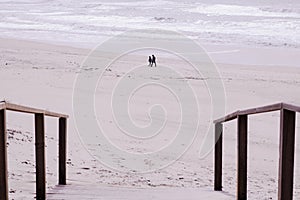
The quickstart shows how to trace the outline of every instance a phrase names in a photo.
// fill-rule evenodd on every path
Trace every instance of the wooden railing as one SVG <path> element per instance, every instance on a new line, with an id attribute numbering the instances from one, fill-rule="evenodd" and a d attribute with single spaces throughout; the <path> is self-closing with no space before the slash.
<path id="1" fill-rule="evenodd" d="M 35 118 L 35 148 L 36 170 L 36 199 L 41 200 L 46 199 L 46 189 L 45 156 L 45 137 L 44 118 L 45 116 L 56 117 L 58 118 L 59 126 L 59 157 L 58 172 L 59 176 L 58 180 L 58 184 L 62 185 L 66 185 L 66 153 L 67 121 L 68 115 L 57 113 L 39 109 L 27 107 L 2 101 L 0 103 L 0 200 L 8 200 L 8 184 L 7 161 L 7 151 L 6 142 L 7 138 L 6 131 L 6 110 L 34 114 Z"/>
<path id="2" fill-rule="evenodd" d="M 223 132 L 223 123 L 232 120 L 237 119 L 237 126 L 238 157 L 237 160 L 238 164 L 237 168 L 237 200 L 247 200 L 247 145 L 248 135 L 247 131 L 248 125 L 248 115 L 276 111 L 280 111 L 280 145 L 279 166 L 278 189 L 278 200 L 293 200 L 294 161 L 295 141 L 295 130 L 296 112 L 300 112 L 300 107 L 284 103 L 278 103 L 272 105 L 250 109 L 237 111 L 214 121 L 215 125 L 215 167 L 214 190 L 218 191 L 222 191 L 222 166 Z"/>

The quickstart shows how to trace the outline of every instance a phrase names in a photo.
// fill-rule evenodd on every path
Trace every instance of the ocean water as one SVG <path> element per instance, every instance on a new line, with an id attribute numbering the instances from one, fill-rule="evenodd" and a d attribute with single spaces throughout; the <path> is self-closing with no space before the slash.
<path id="1" fill-rule="evenodd" d="M 81 47 L 93 47 L 108 38 L 128 30 L 148 28 L 168 29 L 180 32 L 193 39 L 203 43 L 226 44 L 240 44 L 254 46 L 267 46 L 300 48 L 300 2 L 289 0 L 284 1 L 258 0 L 251 1 L 239 0 L 196 0 L 158 0 L 148 1 L 118 0 L 114 1 L 92 0 L 22 0 L 6 1 L 0 0 L 0 37 L 6 37 L 46 41 L 58 44 L 68 44 Z"/>

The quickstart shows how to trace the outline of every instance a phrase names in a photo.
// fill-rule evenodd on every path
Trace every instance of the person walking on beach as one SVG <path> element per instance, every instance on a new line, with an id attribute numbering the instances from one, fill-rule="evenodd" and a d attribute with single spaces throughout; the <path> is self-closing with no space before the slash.
<path id="1" fill-rule="evenodd" d="M 147 65 L 152 67 L 152 59 L 150 55 L 148 59 L 149 65 Z"/>
<path id="2" fill-rule="evenodd" d="M 153 54 L 152 57 L 152 62 L 151 67 L 154 63 L 156 68 L 156 58 Z"/>

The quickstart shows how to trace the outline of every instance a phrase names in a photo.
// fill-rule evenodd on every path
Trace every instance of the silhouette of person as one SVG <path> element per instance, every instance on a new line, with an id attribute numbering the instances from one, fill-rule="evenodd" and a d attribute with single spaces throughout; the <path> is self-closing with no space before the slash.
<path id="1" fill-rule="evenodd" d="M 156 58 L 153 54 L 152 57 L 152 63 L 151 67 L 154 63 L 156 68 Z"/>
<path id="2" fill-rule="evenodd" d="M 152 67 L 152 59 L 150 55 L 148 59 L 149 65 L 147 65 Z"/>

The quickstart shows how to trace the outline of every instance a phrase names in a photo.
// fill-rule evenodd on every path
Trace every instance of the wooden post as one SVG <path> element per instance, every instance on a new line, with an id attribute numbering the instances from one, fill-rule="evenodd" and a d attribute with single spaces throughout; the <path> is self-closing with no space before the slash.
<path id="1" fill-rule="evenodd" d="M 0 199 L 3 200 L 8 200 L 8 186 L 7 167 L 7 158 L 6 135 L 6 111 L 7 110 L 3 109 L 1 110 L 0 111 Z"/>
<path id="2" fill-rule="evenodd" d="M 217 191 L 222 191 L 222 153 L 223 133 L 223 127 L 222 123 L 216 123 L 215 126 L 215 171 L 214 190 Z"/>
<path id="3" fill-rule="evenodd" d="M 280 115 L 280 144 L 279 167 L 279 172 L 278 195 L 278 200 L 293 200 L 293 185 L 294 165 L 294 161 L 295 139 L 295 112 L 283 109 L 282 108 Z"/>
<path id="4" fill-rule="evenodd" d="M 35 143 L 36 163 L 36 199 L 39 200 L 45 200 L 46 198 L 46 191 L 45 162 L 45 142 L 44 121 L 44 114 L 40 113 L 36 113 L 35 116 Z"/>
<path id="5" fill-rule="evenodd" d="M 66 185 L 66 140 L 67 126 L 67 122 L 66 118 L 59 118 L 59 185 Z"/>
<path id="6" fill-rule="evenodd" d="M 238 182 L 237 199 L 240 200 L 246 200 L 247 198 L 247 119 L 247 115 L 239 115 L 238 118 L 238 167 Z"/>

